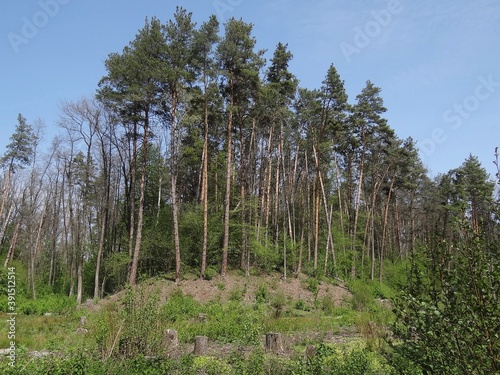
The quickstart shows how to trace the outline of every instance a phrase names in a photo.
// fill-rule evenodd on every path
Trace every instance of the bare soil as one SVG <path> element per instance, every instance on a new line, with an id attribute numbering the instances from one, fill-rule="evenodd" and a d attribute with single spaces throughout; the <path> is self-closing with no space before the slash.
<path id="1" fill-rule="evenodd" d="M 327 297 L 331 299 L 335 306 L 340 306 L 346 297 L 352 296 L 341 281 L 329 282 L 322 281 L 316 285 L 308 285 L 308 277 L 303 274 L 290 276 L 286 280 L 279 274 L 252 276 L 244 276 L 235 272 L 224 277 L 218 276 L 210 280 L 201 280 L 193 276 L 187 276 L 177 283 L 173 281 L 165 279 L 147 281 L 141 285 L 151 292 L 155 291 L 160 293 L 160 302 L 166 301 L 172 294 L 180 291 L 185 295 L 189 295 L 202 304 L 215 300 L 226 302 L 241 292 L 243 303 L 255 303 L 257 290 L 262 286 L 267 290 L 270 298 L 280 293 L 284 295 L 289 303 L 301 300 L 306 304 L 312 304 L 315 300 Z M 96 303 L 89 299 L 81 306 L 91 310 L 98 310 L 101 306 L 111 302 L 118 302 L 123 295 L 123 291 L 112 296 L 107 297 Z"/>

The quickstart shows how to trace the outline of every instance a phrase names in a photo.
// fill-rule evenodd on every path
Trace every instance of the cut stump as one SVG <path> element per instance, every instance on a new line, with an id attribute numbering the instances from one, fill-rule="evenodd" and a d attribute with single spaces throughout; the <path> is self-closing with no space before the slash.
<path id="1" fill-rule="evenodd" d="M 177 347 L 178 345 L 178 334 L 176 330 L 170 329 L 166 329 L 165 332 L 164 336 L 165 340 L 165 345 L 167 349 L 172 349 Z"/>
<path id="2" fill-rule="evenodd" d="M 276 353 L 282 353 L 284 350 L 283 345 L 283 341 L 282 337 L 280 333 L 267 333 L 266 336 L 266 342 L 265 347 L 266 351 Z"/>
<path id="3" fill-rule="evenodd" d="M 204 355 L 207 353 L 208 343 L 208 337 L 204 336 L 196 336 L 195 340 L 195 344 L 193 354 L 196 355 Z"/>

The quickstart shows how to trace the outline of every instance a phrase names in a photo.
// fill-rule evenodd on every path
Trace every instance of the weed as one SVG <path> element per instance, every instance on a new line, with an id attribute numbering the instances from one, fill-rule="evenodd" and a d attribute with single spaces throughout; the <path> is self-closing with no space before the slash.
<path id="1" fill-rule="evenodd" d="M 295 303 L 295 309 L 302 311 L 310 311 L 310 307 L 307 305 L 306 305 L 305 301 L 301 298 L 299 298 Z"/>
<path id="2" fill-rule="evenodd" d="M 260 304 L 263 303 L 267 303 L 269 300 L 269 295 L 267 287 L 265 284 L 260 284 L 257 289 L 255 295 L 255 297 L 256 303 Z"/>
<path id="3" fill-rule="evenodd" d="M 286 298 L 283 292 L 279 291 L 273 297 L 271 301 L 271 306 L 274 310 L 274 317 L 276 318 L 280 318 L 284 308 L 286 305 Z"/>
<path id="4" fill-rule="evenodd" d="M 321 310 L 322 310 L 324 314 L 329 316 L 333 315 L 333 314 L 335 310 L 335 305 L 334 301 L 332 297 L 328 295 L 326 295 L 320 299 Z"/>
<path id="5" fill-rule="evenodd" d="M 246 292 L 245 288 L 243 289 L 236 287 L 233 289 L 232 289 L 229 295 L 229 299 L 230 301 L 239 302 L 243 301 L 244 296 Z"/>

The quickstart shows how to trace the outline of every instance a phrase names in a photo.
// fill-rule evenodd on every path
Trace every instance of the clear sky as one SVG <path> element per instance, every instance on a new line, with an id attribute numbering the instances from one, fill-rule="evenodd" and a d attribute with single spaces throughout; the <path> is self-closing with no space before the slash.
<path id="1" fill-rule="evenodd" d="M 40 118 L 45 124 L 46 141 L 50 140 L 58 131 L 59 104 L 63 101 L 74 101 L 94 94 L 99 80 L 105 74 L 104 63 L 109 53 L 119 52 L 133 39 L 148 17 L 155 16 L 164 22 L 172 18 L 177 5 L 193 13 L 193 18 L 199 25 L 215 13 L 221 22 L 235 16 L 253 24 L 258 49 L 268 49 L 266 56 L 269 61 L 278 42 L 287 43 L 294 57 L 290 70 L 299 78 L 301 87 L 319 88 L 330 64 L 334 64 L 345 83 L 351 104 L 369 79 L 382 90 L 382 96 L 388 111 L 385 116 L 400 138 L 413 137 L 418 143 L 423 161 L 432 176 L 459 166 L 469 154 L 476 155 L 491 175 L 494 171 L 493 160 L 494 147 L 500 146 L 500 0 L 169 0 L 3 0 L 0 5 L 0 156 L 4 152 L 20 112 L 31 124 Z"/>

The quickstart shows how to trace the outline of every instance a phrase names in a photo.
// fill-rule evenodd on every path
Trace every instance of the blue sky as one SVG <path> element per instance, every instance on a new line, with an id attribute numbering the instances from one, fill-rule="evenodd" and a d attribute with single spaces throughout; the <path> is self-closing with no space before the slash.
<path id="1" fill-rule="evenodd" d="M 382 96 L 388 111 L 385 116 L 400 138 L 413 137 L 420 147 L 422 160 L 432 176 L 459 166 L 469 154 L 476 155 L 490 174 L 494 174 L 493 157 L 494 148 L 500 144 L 500 0 L 295 0 L 152 0 L 130 1 L 120 0 L 25 0 L 21 1 L 2 1 L 0 8 L 0 156 L 4 151 L 20 112 L 31 124 L 40 118 L 45 124 L 45 136 L 47 143 L 58 131 L 59 104 L 64 101 L 74 101 L 94 94 L 99 80 L 105 73 L 104 62 L 110 53 L 122 51 L 144 24 L 145 18 L 155 16 L 164 22 L 171 19 L 177 5 L 193 13 L 193 19 L 199 24 L 215 13 L 221 22 L 235 16 L 253 24 L 258 49 L 268 49 L 266 57 L 270 59 L 277 42 L 287 43 L 294 56 L 290 69 L 299 78 L 301 87 L 316 88 L 320 86 L 330 64 L 334 64 L 345 83 L 351 104 L 369 79 L 382 90 Z"/>

